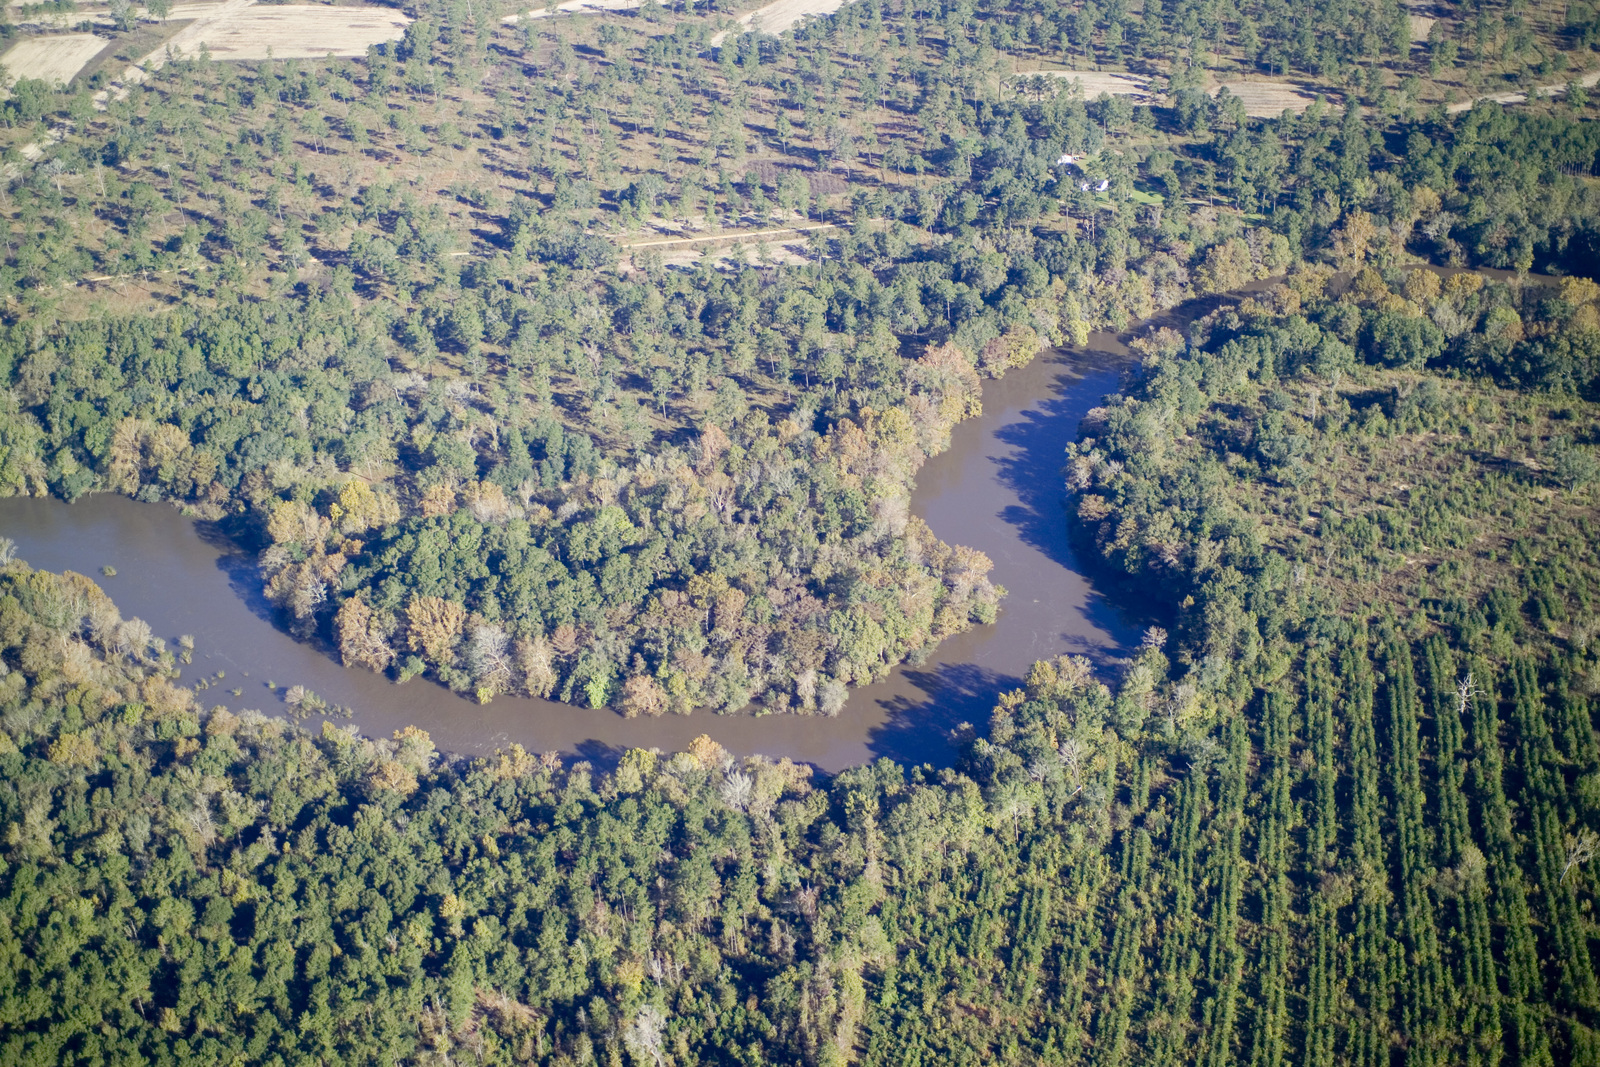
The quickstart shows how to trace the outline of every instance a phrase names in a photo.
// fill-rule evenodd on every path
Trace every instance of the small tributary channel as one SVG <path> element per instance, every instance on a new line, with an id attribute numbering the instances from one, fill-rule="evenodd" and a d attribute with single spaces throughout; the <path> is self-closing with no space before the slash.
<path id="1" fill-rule="evenodd" d="M 999 381 L 986 383 L 982 415 L 955 427 L 951 448 L 928 462 L 919 475 L 911 506 L 944 541 L 979 548 L 994 560 L 993 579 L 1010 590 L 997 621 L 946 641 L 922 665 L 898 667 L 885 681 L 855 691 L 838 718 L 696 712 L 692 715 L 628 720 L 608 709 L 593 710 L 533 699 L 502 697 L 482 706 L 421 678 L 402 686 L 365 671 L 346 669 L 325 649 L 296 641 L 274 623 L 251 557 L 171 508 L 100 493 L 71 504 L 41 497 L 0 500 L 0 533 L 16 541 L 20 557 L 39 569 L 79 571 L 101 583 L 125 616 L 143 617 L 170 645 L 181 635 L 192 635 L 196 646 L 184 680 L 216 679 L 200 697 L 207 703 L 281 713 L 284 688 L 302 684 L 330 702 L 354 708 L 354 723 L 368 736 L 383 736 L 412 723 L 428 731 L 442 750 L 482 755 L 516 741 L 532 751 L 558 750 L 607 764 L 630 746 L 679 750 L 703 732 L 735 753 L 786 756 L 831 772 L 882 756 L 905 762 L 947 765 L 956 755 L 950 731 L 966 721 L 982 729 L 998 690 L 1017 683 L 1034 660 L 1063 653 L 1083 654 L 1105 664 L 1131 643 L 1135 633 L 1086 581 L 1068 543 L 1061 472 L 1063 453 L 1084 414 L 1115 389 L 1126 352 L 1112 335 L 1096 334 L 1085 351 L 1051 351 Z"/>

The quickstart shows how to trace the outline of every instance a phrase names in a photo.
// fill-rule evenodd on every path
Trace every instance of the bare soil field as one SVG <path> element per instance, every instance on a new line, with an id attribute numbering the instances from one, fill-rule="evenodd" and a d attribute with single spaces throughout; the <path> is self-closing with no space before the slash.
<path id="1" fill-rule="evenodd" d="M 831 14 L 843 5 L 844 0 L 777 0 L 739 18 L 738 23 L 744 30 L 752 30 L 771 35 L 778 35 L 798 24 L 807 16 Z M 729 36 L 731 30 L 712 36 L 711 45 L 718 46 Z"/>
<path id="2" fill-rule="evenodd" d="M 193 42 L 185 42 L 195 49 L 203 42 L 214 58 L 224 60 L 259 60 L 269 58 L 313 58 L 330 54 L 349 57 L 364 56 L 369 45 L 400 39 L 411 19 L 394 9 L 374 7 L 334 7 L 319 5 L 256 5 L 205 23 Z"/>
<path id="3" fill-rule="evenodd" d="M 1076 80 L 1081 82 L 1085 99 L 1092 100 L 1103 94 L 1112 95 L 1149 96 L 1148 82 L 1136 75 L 1096 71 L 1056 70 L 1044 70 L 1016 74 L 1013 79 L 1029 76 L 1038 75 L 1071 81 Z"/>
<path id="4" fill-rule="evenodd" d="M 1427 16 L 1409 15 L 1410 38 L 1413 43 L 1426 42 L 1433 26 L 1437 20 Z"/>
<path id="5" fill-rule="evenodd" d="M 1218 89 L 1224 88 L 1243 102 L 1247 114 L 1252 117 L 1277 117 L 1285 110 L 1302 111 L 1314 102 L 1314 97 L 1302 91 L 1301 87 L 1289 82 L 1275 81 L 1224 82 Z"/>
<path id="6" fill-rule="evenodd" d="M 66 84 L 111 42 L 94 34 L 43 35 L 23 38 L 0 57 L 0 63 L 13 79 L 39 79 L 51 84 Z"/>

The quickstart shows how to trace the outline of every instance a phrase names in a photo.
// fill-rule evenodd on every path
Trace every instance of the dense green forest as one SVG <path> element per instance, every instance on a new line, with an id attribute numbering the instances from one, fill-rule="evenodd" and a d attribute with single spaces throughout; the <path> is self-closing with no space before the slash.
<path id="1" fill-rule="evenodd" d="M 345 662 L 407 679 L 423 672 L 484 700 L 512 691 L 650 715 L 692 707 L 836 712 L 846 691 L 998 610 L 982 553 L 943 544 L 906 512 L 911 478 L 978 403 L 980 379 L 1028 360 L 1041 346 L 1072 341 L 1308 261 L 1389 267 L 1419 253 L 1444 262 L 1567 269 L 1596 253 L 1595 129 L 1583 89 L 1545 105 L 1447 115 L 1433 91 L 1514 85 L 1583 63 L 1587 30 L 1512 11 L 1442 65 L 1411 52 L 1401 7 L 1321 11 L 1340 32 L 1313 34 L 1271 5 L 1215 22 L 1196 7 L 916 6 L 870 0 L 776 37 L 748 33 L 708 49 L 720 13 L 642 9 L 637 16 L 504 25 L 492 5 L 419 5 L 404 39 L 357 61 L 234 63 L 179 57 L 96 108 L 98 79 L 13 93 L 8 143 L 43 153 L 11 178 L 10 241 L 0 253 L 0 374 L 12 386 L 0 420 L 0 492 L 123 492 L 222 519 L 259 550 L 265 588 L 296 632 L 336 647 Z M 1236 97 L 1202 92 L 1202 72 L 1292 70 L 1328 83 L 1342 102 L 1250 121 Z M 814 223 L 803 256 L 748 242 L 673 264 L 629 242 L 658 232 L 726 233 Z M 1084 96 L 1065 80 L 1021 76 L 1039 64 L 1094 61 L 1163 79 L 1159 106 Z"/>

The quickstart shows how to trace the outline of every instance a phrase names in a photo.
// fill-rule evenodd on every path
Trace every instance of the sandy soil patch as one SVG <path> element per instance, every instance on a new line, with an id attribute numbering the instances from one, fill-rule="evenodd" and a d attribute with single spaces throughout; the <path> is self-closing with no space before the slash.
<path id="1" fill-rule="evenodd" d="M 639 0 L 568 0 L 552 8 L 541 5 L 533 5 L 524 13 L 505 17 L 502 22 L 506 24 L 514 24 L 524 18 L 535 19 L 548 17 L 559 14 L 599 14 L 609 12 L 632 11 L 639 7 Z"/>
<path id="2" fill-rule="evenodd" d="M 1506 104 L 1518 104 L 1527 102 L 1527 91 L 1512 91 L 1503 93 L 1487 95 L 1472 100 L 1451 105 L 1446 110 L 1450 113 L 1458 113 L 1470 110 L 1477 100 L 1486 100 Z M 1542 96 L 1564 95 L 1567 82 L 1549 84 L 1537 87 L 1536 91 Z M 1588 88 L 1600 83 L 1600 71 L 1595 71 L 1573 80 L 1579 85 Z"/>
<path id="3" fill-rule="evenodd" d="M 1093 100 L 1103 95 L 1149 96 L 1148 82 L 1135 75 L 1094 71 L 1047 70 L 1032 72 L 1023 72 L 1013 76 L 1013 84 L 1021 78 L 1039 75 L 1071 81 L 1076 80 L 1081 82 L 1085 100 Z"/>
<path id="4" fill-rule="evenodd" d="M 745 30 L 752 30 L 771 35 L 778 35 L 800 23 L 808 15 L 830 15 L 843 5 L 844 0 L 776 0 L 739 18 L 738 23 Z M 719 46 L 729 35 L 728 31 L 714 35 L 711 39 L 712 46 Z"/>
<path id="5" fill-rule="evenodd" d="M 1302 92 L 1299 87 L 1287 82 L 1265 81 L 1223 83 L 1218 89 L 1224 88 L 1243 102 L 1247 115 L 1254 117 L 1277 117 L 1285 110 L 1302 111 L 1314 102 L 1314 97 Z"/>
<path id="6" fill-rule="evenodd" d="M 51 84 L 66 84 L 111 42 L 94 34 L 66 34 L 24 38 L 0 56 L 0 63 L 13 79 L 39 79 Z"/>
<path id="7" fill-rule="evenodd" d="M 185 45 L 185 53 L 197 51 L 203 42 L 216 60 L 259 60 L 269 58 L 314 58 L 331 54 L 344 57 L 363 56 L 370 45 L 400 39 L 411 19 L 392 9 L 373 7 L 360 8 L 313 5 L 260 5 L 230 14 L 196 27 L 199 31 Z"/>
<path id="8" fill-rule="evenodd" d="M 1413 43 L 1422 43 L 1427 41 L 1432 28 L 1437 20 L 1426 16 L 1412 15 L 1408 17 L 1410 29 L 1410 38 Z"/>

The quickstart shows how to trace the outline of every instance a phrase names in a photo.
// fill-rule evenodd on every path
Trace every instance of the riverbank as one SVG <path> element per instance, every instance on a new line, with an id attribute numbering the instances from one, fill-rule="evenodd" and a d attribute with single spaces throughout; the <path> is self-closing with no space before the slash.
<path id="1" fill-rule="evenodd" d="M 958 754 L 951 735 L 963 722 L 983 726 L 997 691 L 1016 685 L 1033 661 L 1067 652 L 1108 664 L 1134 635 L 1077 569 L 1061 512 L 1060 456 L 1084 414 L 1115 388 L 1126 351 L 1112 334 L 1095 334 L 1084 351 L 1053 351 L 985 386 L 983 415 L 957 425 L 949 448 L 920 471 L 910 506 L 939 536 L 986 552 L 995 563 L 993 579 L 1011 590 L 997 622 L 950 638 L 924 663 L 897 667 L 884 681 L 854 690 L 839 717 L 719 715 L 705 708 L 689 716 L 625 719 L 613 710 L 580 708 L 545 700 L 501 696 L 482 706 L 423 678 L 398 686 L 379 674 L 342 667 L 328 650 L 296 640 L 275 624 L 253 557 L 175 510 L 108 494 L 89 495 L 72 505 L 53 499 L 15 498 L 0 501 L 0 532 L 17 542 L 19 555 L 43 570 L 77 570 L 99 580 L 126 615 L 142 617 L 171 645 L 183 634 L 194 637 L 193 663 L 184 670 L 185 682 L 207 681 L 203 701 L 282 714 L 288 687 L 301 686 L 332 704 L 353 708 L 353 723 L 369 736 L 385 736 L 412 724 L 428 731 L 442 750 L 481 755 L 516 742 L 534 751 L 556 750 L 607 764 L 631 747 L 684 750 L 697 735 L 708 735 L 733 753 L 785 756 L 831 772 L 881 757 L 947 766 Z"/>

